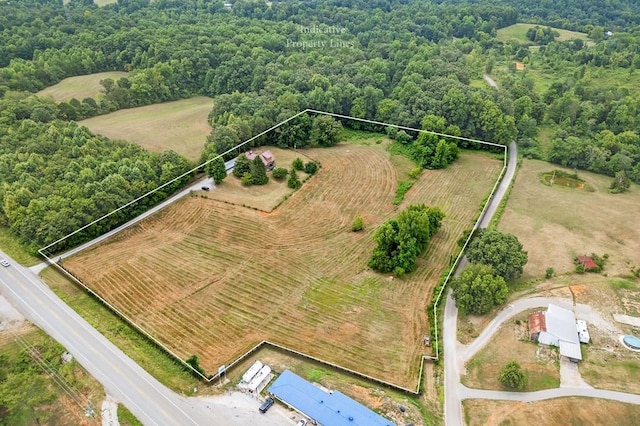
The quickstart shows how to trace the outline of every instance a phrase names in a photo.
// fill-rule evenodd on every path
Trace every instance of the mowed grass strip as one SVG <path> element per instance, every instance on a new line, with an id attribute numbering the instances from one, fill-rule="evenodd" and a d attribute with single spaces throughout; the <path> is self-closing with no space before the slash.
<path id="1" fill-rule="evenodd" d="M 559 424 L 586 425 L 604 425 L 635 426 L 640 415 L 640 406 L 613 401 L 591 398 L 569 397 L 537 402 L 494 401 L 473 399 L 463 401 L 466 424 L 470 426 L 491 425 L 524 425 L 534 423 L 541 426 L 555 426 Z"/>
<path id="2" fill-rule="evenodd" d="M 100 81 L 111 77 L 116 82 L 119 78 L 128 76 L 127 72 L 111 71 L 67 78 L 54 85 L 37 92 L 38 96 L 52 96 L 56 102 L 67 102 L 74 98 L 81 102 L 85 98 L 96 98 L 99 94 L 104 93 L 104 88 L 100 85 Z"/>
<path id="3" fill-rule="evenodd" d="M 640 186 L 633 184 L 629 192 L 621 194 L 609 194 L 608 188 L 612 178 L 578 170 L 578 175 L 594 192 L 557 186 L 549 187 L 540 182 L 540 174 L 557 169 L 572 173 L 576 171 L 540 161 L 524 159 L 517 176 L 498 229 L 516 235 L 528 253 L 529 260 L 524 269 L 524 278 L 539 277 L 544 275 L 546 268 L 553 267 L 558 274 L 574 270 L 573 258 L 578 255 L 596 253 L 600 255 L 609 254 L 606 271 L 609 275 L 629 273 L 629 265 L 640 265 L 640 229 L 637 225 L 640 208 Z"/>
<path id="4" fill-rule="evenodd" d="M 531 28 L 533 28 L 537 25 L 541 28 L 545 28 L 545 25 L 524 23 L 517 23 L 510 26 L 503 28 L 497 30 L 497 39 L 505 42 L 511 40 L 516 40 L 522 43 L 533 43 L 526 36 L 527 31 Z M 585 33 L 572 31 L 551 27 L 555 31 L 559 32 L 559 36 L 554 40 L 559 41 L 563 41 L 575 39 L 587 40 L 587 34 Z"/>
<path id="5" fill-rule="evenodd" d="M 86 126 L 94 133 L 103 135 L 113 139 L 120 139 L 135 143 L 150 151 L 159 152 L 167 150 L 172 150 L 193 161 L 198 160 L 211 129 L 207 119 L 212 106 L 213 99 L 206 97 L 195 97 L 193 98 L 122 110 L 80 121 L 79 124 Z"/>
<path id="6" fill-rule="evenodd" d="M 119 309 L 138 322 L 183 359 L 197 353 L 204 368 L 212 373 L 261 340 L 269 340 L 405 387 L 415 388 L 420 356 L 425 350 L 422 338 L 430 332 L 425 310 L 436 282 L 445 267 L 463 230 L 472 226 L 473 220 L 499 173 L 502 163 L 482 153 L 463 153 L 459 161 L 445 170 L 425 172 L 406 195 L 405 202 L 441 206 L 448 216 L 419 263 L 418 271 L 400 280 L 373 273 L 365 266 L 374 246 L 371 236 L 378 225 L 399 213 L 392 203 L 398 182 L 414 166 L 409 162 L 393 160 L 382 144 L 370 147 L 344 144 L 330 149 L 310 149 L 306 155 L 323 163 L 319 172 L 277 209 L 269 214 L 201 197 L 186 198 L 116 237 L 67 261 L 65 265 Z M 364 216 L 366 230 L 358 234 L 349 230 L 355 216 Z"/>

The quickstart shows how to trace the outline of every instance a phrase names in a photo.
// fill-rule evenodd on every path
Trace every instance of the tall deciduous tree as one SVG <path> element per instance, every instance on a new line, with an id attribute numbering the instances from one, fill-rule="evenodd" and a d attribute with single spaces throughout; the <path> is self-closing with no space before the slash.
<path id="1" fill-rule="evenodd" d="M 342 130 L 342 124 L 330 116 L 324 115 L 319 115 L 313 119 L 313 122 L 311 132 L 311 145 L 330 146 L 334 146 L 339 140 L 340 133 Z"/>
<path id="2" fill-rule="evenodd" d="M 515 360 L 511 360 L 501 369 L 499 379 L 502 384 L 507 387 L 511 389 L 515 389 L 520 390 L 524 389 L 526 382 L 526 375 L 519 364 Z"/>
<path id="3" fill-rule="evenodd" d="M 500 276 L 496 276 L 492 267 L 487 265 L 475 264 L 471 264 L 465 268 L 460 276 L 452 280 L 453 295 L 456 301 L 456 306 L 465 314 L 469 314 L 480 315 L 488 313 L 494 306 L 502 304 L 506 299 L 508 294 L 508 290 L 504 279 Z"/>
<path id="4" fill-rule="evenodd" d="M 527 252 L 523 250 L 523 246 L 514 235 L 493 230 L 484 230 L 477 233 L 467 249 L 467 256 L 470 262 L 475 263 L 479 263 L 492 266 L 496 274 L 508 281 L 518 277 L 522 274 L 524 265 L 528 262 Z"/>
<path id="5" fill-rule="evenodd" d="M 233 171 L 233 175 L 240 178 L 246 173 L 251 173 L 251 162 L 243 152 L 236 159 L 235 165 Z"/>
<path id="6" fill-rule="evenodd" d="M 213 179 L 216 185 L 220 184 L 226 178 L 227 174 L 225 165 L 224 161 L 221 156 L 206 165 L 205 168 L 207 175 Z"/>

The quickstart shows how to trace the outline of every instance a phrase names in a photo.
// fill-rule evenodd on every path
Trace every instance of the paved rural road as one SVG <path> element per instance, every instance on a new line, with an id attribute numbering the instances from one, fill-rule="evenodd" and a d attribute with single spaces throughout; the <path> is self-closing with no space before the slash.
<path id="1" fill-rule="evenodd" d="M 443 333 L 442 337 L 445 360 L 445 401 L 444 405 L 445 417 L 445 423 L 451 425 L 460 425 L 464 424 L 463 420 L 460 390 L 460 369 L 464 368 L 464 363 L 460 363 L 457 354 L 457 317 L 458 311 L 451 294 L 451 289 L 447 294 L 443 324 Z M 488 205 L 479 223 L 479 228 L 486 228 L 490 223 L 501 202 L 504 197 L 515 174 L 517 162 L 517 146 L 515 142 L 511 142 L 508 149 L 509 157 L 505 174 Z M 459 263 L 455 273 L 457 276 L 468 263 L 464 256 Z"/>
<path id="2" fill-rule="evenodd" d="M 8 267 L 0 267 L 0 291 L 11 304 L 26 317 L 63 345 L 89 373 L 103 385 L 107 394 L 111 395 L 127 406 L 134 415 L 145 425 L 177 426 L 198 425 L 245 425 L 250 424 L 276 426 L 290 423 L 287 419 L 271 412 L 264 416 L 258 413 L 258 401 L 251 407 L 239 407 L 227 404 L 217 404 L 214 400 L 204 403 L 195 398 L 185 398 L 171 391 L 160 383 L 93 328 L 81 317 L 60 299 L 30 270 L 21 266 L 0 251 L 0 256 L 6 258 L 12 265 Z"/>
<path id="3" fill-rule="evenodd" d="M 204 178 L 194 183 L 190 186 L 169 198 L 163 202 L 145 212 L 122 225 L 96 238 L 66 252 L 55 256 L 56 259 L 64 259 L 84 250 L 105 240 L 127 228 L 156 213 L 187 195 L 193 191 L 201 190 L 202 186 L 214 187 L 214 181 L 210 178 Z M 49 261 L 45 261 L 30 268 L 32 272 L 37 274 L 49 265 Z M 231 171 L 235 165 L 236 159 L 232 159 L 225 163 L 227 172 Z"/>

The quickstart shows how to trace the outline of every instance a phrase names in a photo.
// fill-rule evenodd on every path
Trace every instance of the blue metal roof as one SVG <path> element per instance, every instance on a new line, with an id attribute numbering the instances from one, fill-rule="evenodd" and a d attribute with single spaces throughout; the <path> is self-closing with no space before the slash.
<path id="1" fill-rule="evenodd" d="M 329 426 L 395 426 L 393 422 L 381 416 L 338 391 L 328 393 L 286 369 L 274 382 L 268 390 L 274 396 L 322 425 Z"/>

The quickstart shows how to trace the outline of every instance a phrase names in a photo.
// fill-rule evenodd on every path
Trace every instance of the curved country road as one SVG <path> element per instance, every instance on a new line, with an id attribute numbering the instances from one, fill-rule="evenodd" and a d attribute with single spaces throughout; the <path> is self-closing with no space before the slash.
<path id="1" fill-rule="evenodd" d="M 562 397 L 578 396 L 595 398 L 599 398 L 640 405 L 640 395 L 599 389 L 580 387 L 563 387 L 532 392 L 514 392 L 474 389 L 458 384 L 461 399 L 474 399 L 513 400 L 527 402 L 533 402 Z M 540 297 L 533 297 L 515 301 L 500 311 L 475 340 L 471 344 L 466 346 L 458 344 L 458 362 L 466 363 L 489 342 L 491 338 L 498 330 L 502 324 L 521 312 L 535 308 L 547 307 L 551 303 L 570 310 L 583 313 L 592 312 L 589 306 L 580 304 L 574 306 L 571 300 L 567 299 Z"/>

